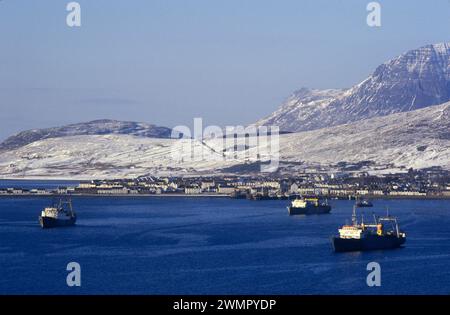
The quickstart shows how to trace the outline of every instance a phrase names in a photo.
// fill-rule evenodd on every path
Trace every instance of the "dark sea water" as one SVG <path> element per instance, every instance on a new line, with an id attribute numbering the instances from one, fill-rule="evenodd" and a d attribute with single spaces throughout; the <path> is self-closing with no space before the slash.
<path id="1" fill-rule="evenodd" d="M 22 198 L 0 197 L 0 294 L 416 294 L 450 294 L 450 202 L 445 200 L 375 200 L 375 208 L 366 211 L 367 220 L 373 211 L 384 215 L 384 207 L 389 206 L 391 214 L 398 216 L 402 227 L 407 233 L 408 239 L 404 249 L 358 253 L 333 253 L 329 238 L 351 216 L 351 201 L 332 201 L 333 211 L 330 215 L 289 217 L 286 209 L 287 201 L 254 201 L 213 198 L 152 197 L 148 198 L 74 198 L 73 203 L 78 215 L 77 227 L 46 230 L 39 229 L 37 218 L 40 211 L 50 200 L 45 198 Z M 66 265 L 73 261 L 81 264 L 82 287 L 75 288 L 66 286 Z M 368 287 L 366 283 L 366 265 L 373 261 L 381 264 L 381 287 Z"/>
<path id="2" fill-rule="evenodd" d="M 59 187 L 77 186 L 79 183 L 79 181 L 55 180 L 41 180 L 37 181 L 29 180 L 0 180 L 0 189 L 9 188 L 16 188 L 31 189 L 35 188 L 46 189 L 55 189 Z"/>

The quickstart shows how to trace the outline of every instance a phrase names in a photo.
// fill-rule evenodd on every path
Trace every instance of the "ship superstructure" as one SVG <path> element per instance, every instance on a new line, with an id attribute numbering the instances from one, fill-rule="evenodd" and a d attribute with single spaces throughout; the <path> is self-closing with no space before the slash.
<path id="1" fill-rule="evenodd" d="M 313 197 L 309 198 L 304 197 L 293 200 L 288 208 L 289 215 L 300 215 L 319 214 L 323 214 L 331 212 L 331 207 L 327 201 L 321 201 L 318 197 Z"/>
<path id="2" fill-rule="evenodd" d="M 339 236 L 332 237 L 332 243 L 333 247 L 336 252 L 353 251 L 360 251 L 382 249 L 388 249 L 397 248 L 406 242 L 406 234 L 400 231 L 398 223 L 396 218 L 389 215 L 382 217 L 378 217 L 374 216 L 374 223 L 370 224 L 364 223 L 363 217 L 360 224 L 358 221 L 356 215 L 356 204 L 353 208 L 352 220 L 352 224 L 342 226 L 339 230 Z"/>
<path id="3" fill-rule="evenodd" d="M 65 226 L 70 226 L 75 225 L 76 221 L 76 215 L 73 210 L 72 203 L 70 198 L 62 198 L 57 201 L 53 202 L 52 206 L 44 208 L 39 217 L 39 222 L 42 228 L 49 228 Z"/>

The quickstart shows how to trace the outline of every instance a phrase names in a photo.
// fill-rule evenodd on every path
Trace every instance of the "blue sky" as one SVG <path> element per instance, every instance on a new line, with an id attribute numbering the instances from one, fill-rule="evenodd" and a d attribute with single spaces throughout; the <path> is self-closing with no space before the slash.
<path id="1" fill-rule="evenodd" d="M 205 124 L 230 125 L 250 123 L 272 112 L 293 91 L 301 87 L 328 88 L 349 87 L 365 78 L 381 63 L 405 51 L 431 43 L 449 41 L 450 19 L 450 0 L 421 1 L 401 0 L 382 2 L 382 27 L 372 29 L 366 25 L 366 4 L 371 1 L 359 0 L 148 0 L 79 0 L 82 11 L 82 27 L 70 29 L 66 24 L 66 0 L 1 0 L 0 5 L 1 48 L 0 53 L 0 139 L 24 129 L 45 127 L 103 118 L 142 121 L 168 126 L 191 124 L 194 117 L 202 117 Z"/>

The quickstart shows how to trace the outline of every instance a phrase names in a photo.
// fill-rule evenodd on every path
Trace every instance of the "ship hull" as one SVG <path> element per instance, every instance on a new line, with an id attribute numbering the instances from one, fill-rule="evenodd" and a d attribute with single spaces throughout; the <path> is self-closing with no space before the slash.
<path id="1" fill-rule="evenodd" d="M 332 242 L 333 248 L 335 252 L 367 251 L 373 250 L 377 250 L 392 249 L 398 248 L 405 243 L 406 239 L 405 237 L 398 237 L 394 235 L 390 236 L 382 236 L 374 235 L 372 236 L 368 236 L 362 239 L 345 239 L 338 237 L 332 237 Z"/>
<path id="2" fill-rule="evenodd" d="M 357 206 L 358 208 L 373 207 L 373 204 L 362 204 L 358 203 Z"/>
<path id="3" fill-rule="evenodd" d="M 76 222 L 76 217 L 72 217 L 68 219 L 57 219 L 49 217 L 44 217 L 40 216 L 39 219 L 40 226 L 44 229 L 60 227 L 63 227 L 74 226 Z"/>
<path id="4" fill-rule="evenodd" d="M 323 205 L 319 206 L 312 206 L 302 207 L 304 208 L 289 206 L 288 209 L 289 215 L 306 215 L 321 214 L 325 214 L 330 213 L 331 209 L 331 206 L 327 205 Z"/>

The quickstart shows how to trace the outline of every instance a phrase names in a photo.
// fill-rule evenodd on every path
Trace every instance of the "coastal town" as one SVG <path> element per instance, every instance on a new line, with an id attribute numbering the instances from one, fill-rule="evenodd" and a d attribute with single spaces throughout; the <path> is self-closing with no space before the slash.
<path id="1" fill-rule="evenodd" d="M 364 172 L 348 173 L 305 172 L 291 177 L 231 176 L 197 177 L 159 177 L 147 176 L 133 179 L 100 180 L 80 181 L 77 185 L 69 186 L 60 186 L 56 188 L 35 188 L 29 189 L 12 184 L 11 187 L 0 188 L 0 196 L 45 196 L 58 195 L 91 196 L 189 196 L 193 197 L 198 196 L 243 198 L 255 200 L 287 199 L 299 196 L 314 196 L 337 199 L 352 199 L 360 197 L 373 198 L 450 198 L 450 172 L 437 168 L 415 170 L 411 169 L 403 173 L 378 175 L 370 175 Z"/>

